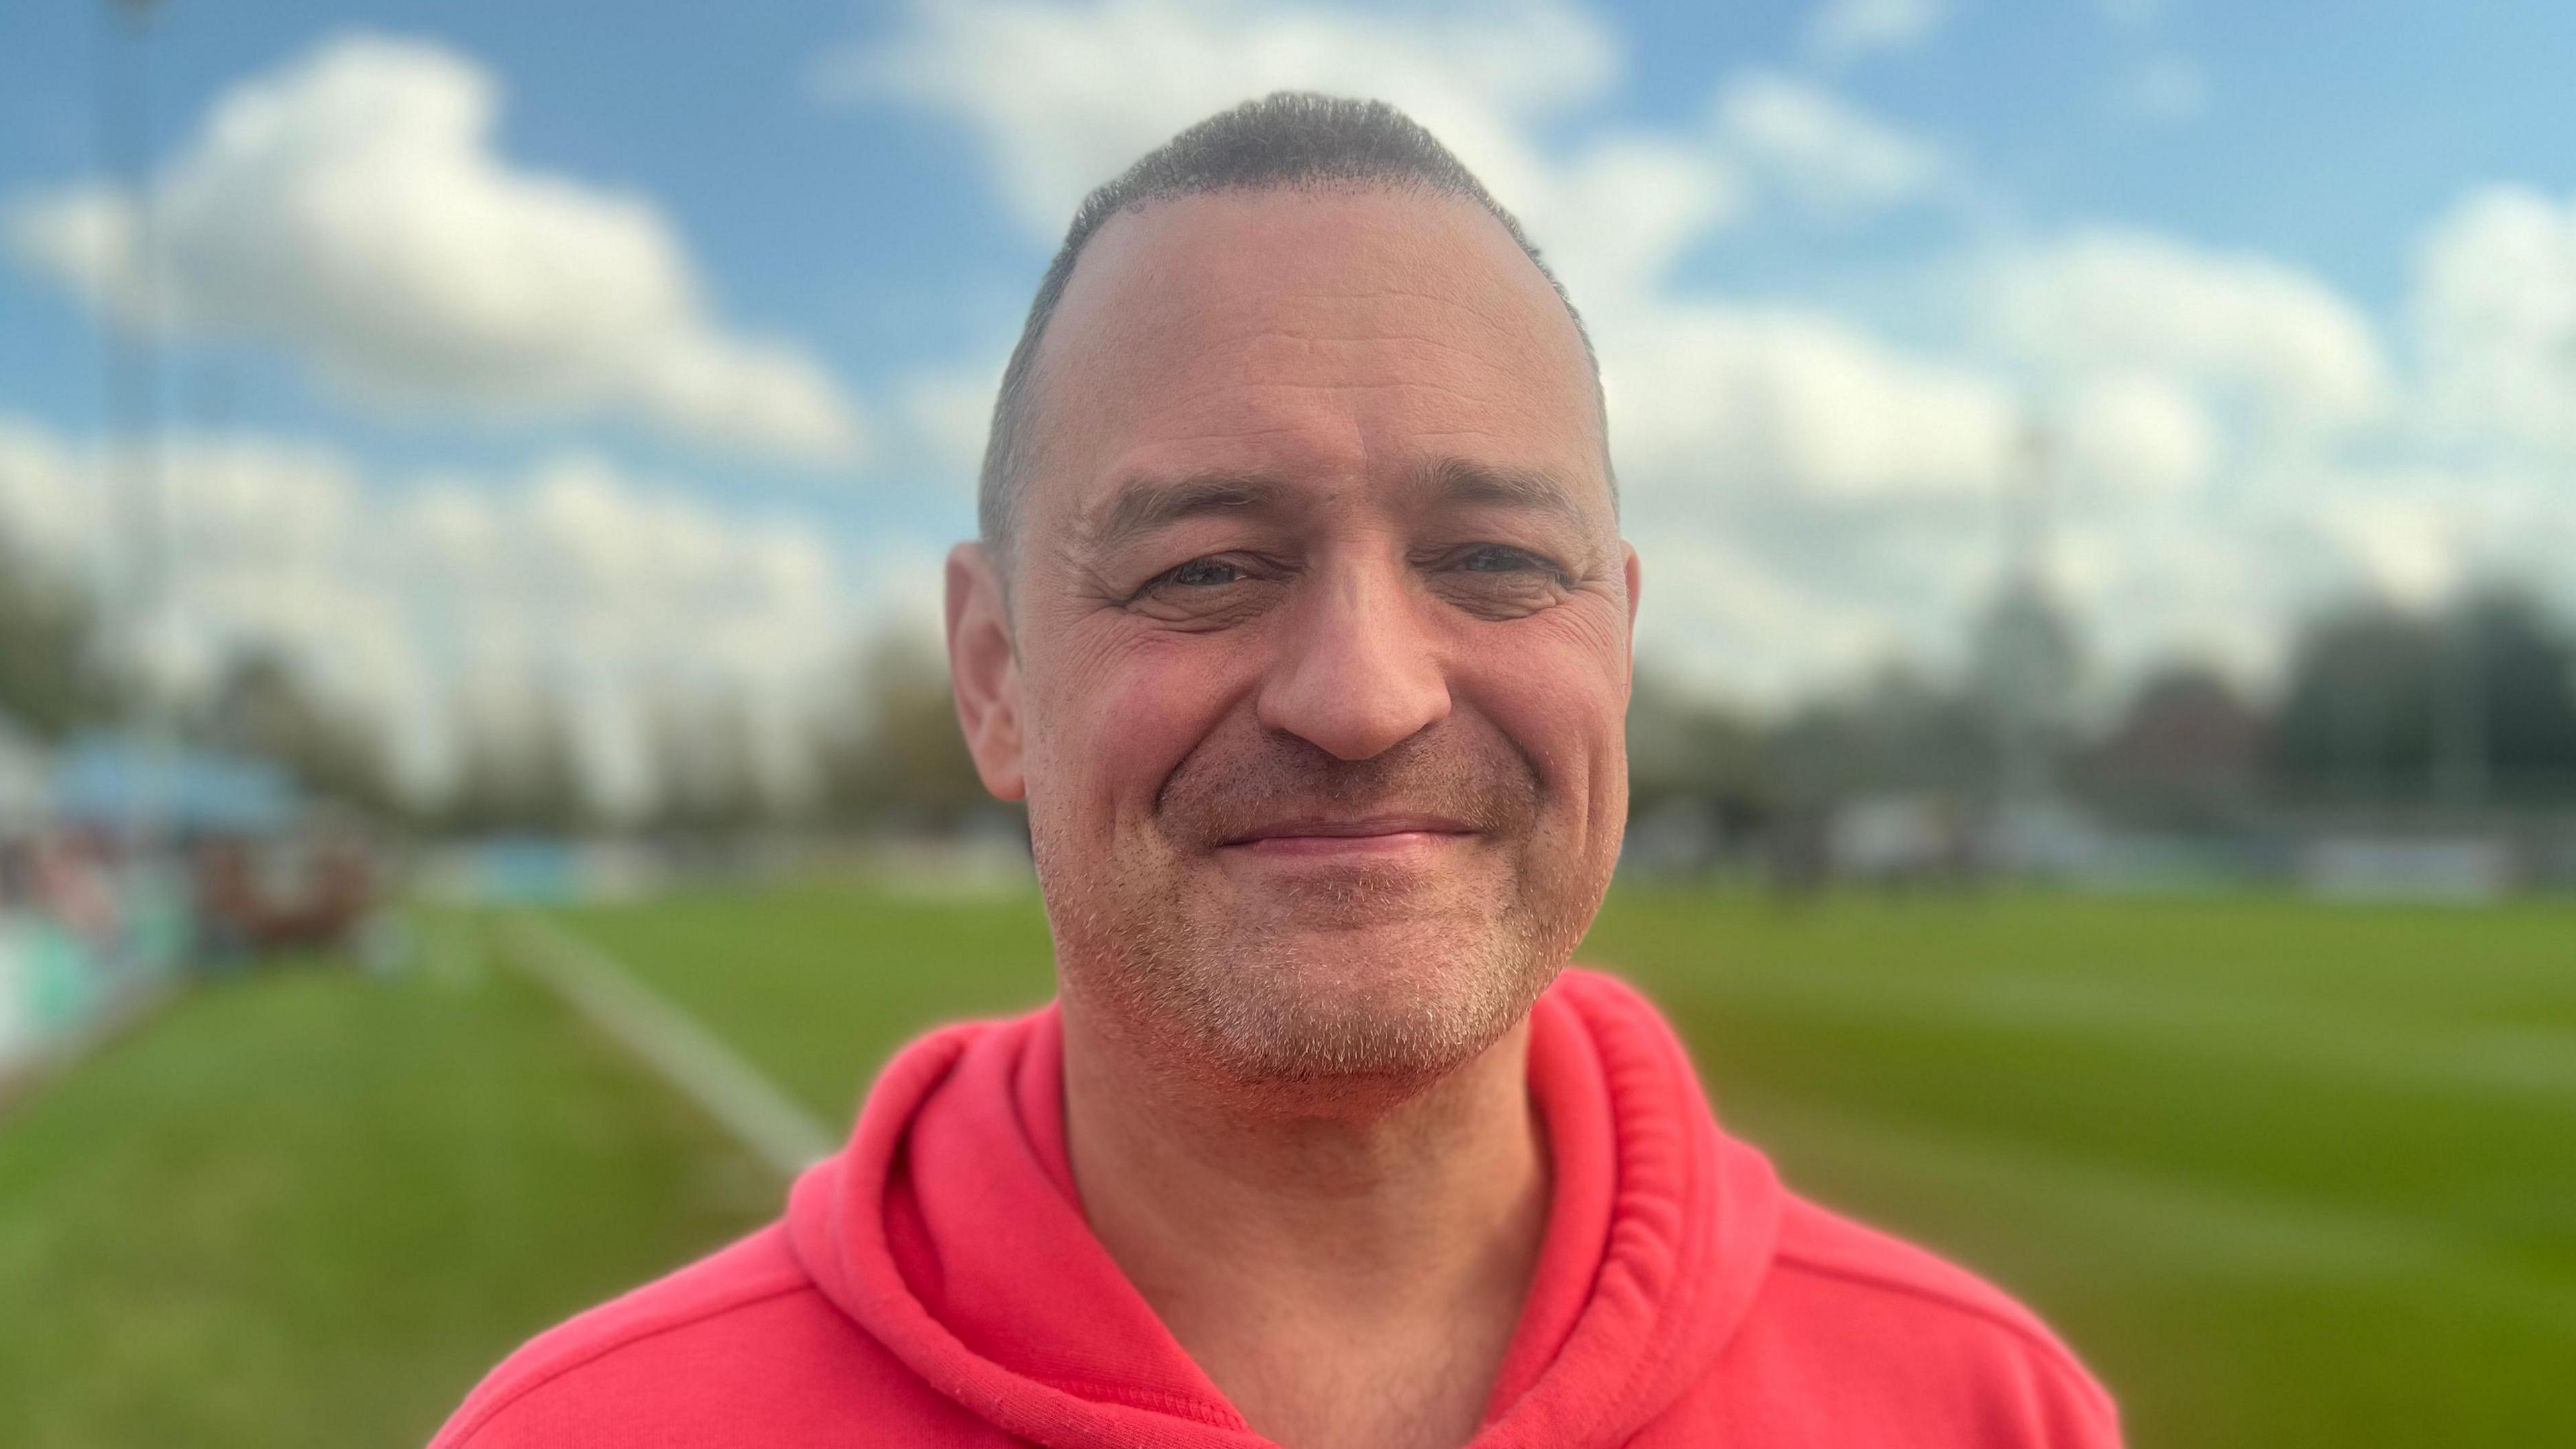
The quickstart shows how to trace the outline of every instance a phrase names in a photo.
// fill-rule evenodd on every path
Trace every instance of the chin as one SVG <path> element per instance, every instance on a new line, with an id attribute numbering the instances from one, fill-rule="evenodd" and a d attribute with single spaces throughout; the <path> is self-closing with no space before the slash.
<path id="1" fill-rule="evenodd" d="M 1248 1087 L 1368 1082 L 1401 1089 L 1426 1086 L 1474 1059 L 1519 1022 L 1560 966 L 1491 926 L 1463 938 L 1455 929 L 1423 930 L 1419 922 L 1309 932 L 1253 933 L 1194 958 L 1184 989 L 1163 1002 L 1207 1066 Z"/>

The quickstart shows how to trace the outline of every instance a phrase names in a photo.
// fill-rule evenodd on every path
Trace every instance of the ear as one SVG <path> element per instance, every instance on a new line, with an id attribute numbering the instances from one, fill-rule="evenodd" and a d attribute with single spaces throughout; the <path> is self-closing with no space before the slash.
<path id="1" fill-rule="evenodd" d="M 946 629 L 952 689 L 962 733 L 984 787 L 997 798 L 1014 801 L 1025 797 L 1024 738 L 1020 676 L 999 574 L 980 543 L 965 542 L 953 548 L 946 564 Z"/>
<path id="2" fill-rule="evenodd" d="M 1624 567 L 1627 601 L 1630 670 L 1633 677 L 1635 628 L 1640 602 L 1641 566 L 1638 554 L 1632 545 L 1623 541 L 1622 546 L 1625 557 Z"/>

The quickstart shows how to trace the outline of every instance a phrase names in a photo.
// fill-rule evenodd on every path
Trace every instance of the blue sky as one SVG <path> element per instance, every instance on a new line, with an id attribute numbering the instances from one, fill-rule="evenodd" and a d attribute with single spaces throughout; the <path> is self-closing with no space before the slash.
<path id="1" fill-rule="evenodd" d="M 1231 99 L 1287 83 L 1386 94 L 1444 133 L 1561 264 L 1603 342 L 1618 454 L 1651 584 L 1641 650 L 1716 690 L 1776 702 L 1900 655 L 1942 664 L 1996 573 L 1995 510 L 2033 429 L 2048 437 L 2060 520 L 2049 567 L 2094 640 L 2100 691 L 2177 652 L 2261 676 L 2301 612 L 2361 588 L 2431 602 L 2472 574 L 2552 579 L 2575 530 L 2576 168 L 2565 79 L 2576 8 L 2131 0 L 1826 0 L 1744 5 L 1343 5 L 1297 0 L 914 0 L 876 5 L 272 4 L 243 8 L 169 0 L 148 39 L 177 525 L 202 544 L 159 646 L 182 676 L 244 639 L 272 638 L 405 728 L 409 755 L 435 775 L 444 718 L 533 686 L 569 692 L 611 791 L 638 792 L 642 702 L 704 693 L 745 701 L 781 742 L 856 633 L 928 612 L 939 548 L 969 528 L 969 473 L 991 380 L 1071 200 L 1171 129 Z M 132 315 L 133 273 L 105 249 L 128 220 L 98 176 L 94 88 L 109 32 L 91 5 L 0 9 L 0 526 L 113 578 L 100 443 L 100 318 Z"/>

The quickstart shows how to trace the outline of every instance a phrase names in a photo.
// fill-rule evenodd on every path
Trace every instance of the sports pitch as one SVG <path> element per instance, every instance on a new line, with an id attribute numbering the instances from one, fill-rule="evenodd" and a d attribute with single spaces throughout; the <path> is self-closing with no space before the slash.
<path id="1" fill-rule="evenodd" d="M 2143 1449 L 2567 1443 L 2576 1414 L 2576 910 L 2561 902 L 2472 911 L 2323 907 L 2280 900 L 2121 902 L 2028 896 L 1812 899 L 1622 889 L 1580 955 L 1645 985 L 1691 1040 L 1724 1121 L 1766 1147 L 1795 1187 L 1967 1261 L 2047 1314 L 2112 1385 Z M 38 1405 L 36 1443 L 413 1443 L 486 1361 L 561 1312 L 670 1265 L 765 1216 L 776 1196 L 742 1157 L 584 1027 L 476 950 L 464 920 L 433 921 L 428 964 L 394 982 L 304 971 L 205 991 L 0 1120 L 0 1302 L 60 1304 L 59 1315 L 0 1314 L 0 1401 Z M 560 915 L 837 1125 L 891 1049 L 931 1022 L 1033 1004 L 1047 992 L 1044 924 L 1032 897 L 931 900 L 825 885 L 693 893 Z"/>

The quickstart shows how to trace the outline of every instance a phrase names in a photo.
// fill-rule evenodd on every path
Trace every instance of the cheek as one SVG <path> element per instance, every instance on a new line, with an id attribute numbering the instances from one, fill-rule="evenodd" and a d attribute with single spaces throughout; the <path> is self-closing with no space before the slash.
<path id="1" fill-rule="evenodd" d="M 1216 726 L 1245 691 L 1230 656 L 1212 640 L 1162 635 L 1105 639 L 1064 651 L 1054 667 L 1032 676 L 1035 769 L 1030 774 L 1033 807 L 1041 789 L 1084 835 L 1113 834 L 1117 822 L 1147 816 L 1163 781 Z"/>
<path id="2" fill-rule="evenodd" d="M 1568 812 L 1581 816 L 1595 829 L 1624 825 L 1626 782 L 1624 725 L 1628 684 L 1623 653 L 1605 652 L 1595 640 L 1572 631 L 1555 638 L 1535 631 L 1508 650 L 1469 651 L 1460 656 L 1470 663 L 1453 675 L 1453 689 L 1503 732 L 1538 767 L 1548 813 L 1562 818 Z"/>

